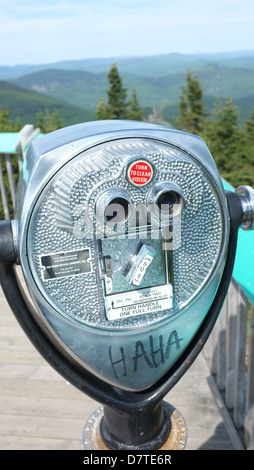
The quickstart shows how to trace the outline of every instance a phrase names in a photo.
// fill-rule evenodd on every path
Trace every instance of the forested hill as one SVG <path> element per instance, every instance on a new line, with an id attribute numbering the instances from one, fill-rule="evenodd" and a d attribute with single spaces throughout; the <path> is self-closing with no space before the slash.
<path id="1" fill-rule="evenodd" d="M 28 123 L 36 123 L 37 119 L 37 115 L 40 111 L 44 112 L 46 109 L 50 111 L 57 110 L 66 126 L 76 123 L 89 121 L 94 119 L 95 113 L 91 110 L 76 106 L 59 99 L 18 86 L 5 81 L 0 81 L 0 109 L 7 108 L 10 112 L 12 120 L 19 119 L 21 125 Z"/>
<path id="2" fill-rule="evenodd" d="M 215 160 L 221 175 L 234 186 L 241 184 L 254 185 L 254 52 L 184 56 L 180 54 L 171 54 L 163 56 L 132 58 L 116 58 L 76 61 L 46 65 L 8 67 L 0 67 L 0 110 L 0 123 L 4 132 L 19 127 L 11 121 L 18 117 L 21 124 L 30 123 L 36 124 L 44 133 L 74 123 L 96 119 L 127 119 L 144 120 L 173 126 L 179 129 L 199 135 L 204 138 Z"/>
<path id="3" fill-rule="evenodd" d="M 216 97 L 225 98 L 230 96 L 239 109 L 239 118 L 241 122 L 249 116 L 250 111 L 254 105 L 254 51 L 249 52 L 217 54 L 199 54 L 193 55 L 173 54 L 145 57 L 114 58 L 102 59 L 89 59 L 81 61 L 70 61 L 32 66 L 0 67 L 0 77 L 14 84 L 85 109 L 89 109 L 94 112 L 100 99 L 105 97 L 108 86 L 107 75 L 111 64 L 115 62 L 123 80 L 124 85 L 130 92 L 135 87 L 141 107 L 151 111 L 158 110 L 166 121 L 171 122 L 178 112 L 179 97 L 186 78 L 187 70 L 198 74 L 200 82 L 202 86 L 204 99 L 208 110 L 212 107 Z"/>

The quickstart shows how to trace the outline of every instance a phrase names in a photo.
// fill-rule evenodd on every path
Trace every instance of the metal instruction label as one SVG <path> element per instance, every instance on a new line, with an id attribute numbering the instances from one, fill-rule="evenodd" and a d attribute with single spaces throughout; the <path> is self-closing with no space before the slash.
<path id="1" fill-rule="evenodd" d="M 135 291 L 130 291 L 122 293 L 109 295 L 105 298 L 106 306 L 107 318 L 109 321 L 146 314 L 157 312 L 169 309 L 173 307 L 173 290 L 172 285 L 168 284 L 167 285 L 157 286 L 149 288 L 146 288 Z"/>
<path id="2" fill-rule="evenodd" d="M 63 278 L 82 274 L 86 274 L 92 272 L 91 255 L 90 248 L 83 248 L 85 249 L 48 254 L 40 256 L 40 262 L 42 279 L 45 281 L 58 278 Z"/>

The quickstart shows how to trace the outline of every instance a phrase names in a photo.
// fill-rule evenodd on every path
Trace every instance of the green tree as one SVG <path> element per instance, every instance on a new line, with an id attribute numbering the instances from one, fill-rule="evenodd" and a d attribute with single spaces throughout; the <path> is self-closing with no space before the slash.
<path id="1" fill-rule="evenodd" d="M 143 112 L 139 105 L 136 90 L 134 87 L 132 93 L 132 98 L 130 102 L 130 107 L 127 113 L 127 119 L 131 120 L 142 121 L 144 120 Z"/>
<path id="2" fill-rule="evenodd" d="M 226 149 L 231 142 L 234 141 L 235 134 L 238 129 L 238 108 L 234 104 L 231 98 L 228 97 L 224 102 L 219 99 L 216 99 L 214 109 L 210 112 L 211 119 L 207 120 L 204 126 L 204 134 L 209 146 L 218 151 Z"/>
<path id="3" fill-rule="evenodd" d="M 9 109 L 6 107 L 2 108 L 4 109 L 0 109 L 0 132 L 18 132 L 21 128 L 20 120 L 18 119 L 17 119 L 14 121 L 13 122 L 10 118 L 11 113 Z"/>
<path id="4" fill-rule="evenodd" d="M 101 98 L 97 107 L 96 112 L 96 119 L 98 120 L 102 120 L 109 119 L 109 112 L 108 107 L 105 103 L 102 98 Z"/>
<path id="5" fill-rule="evenodd" d="M 182 92 L 180 96 L 180 100 L 179 111 L 180 115 L 176 122 L 178 126 L 181 130 L 195 134 L 199 134 L 203 130 L 204 114 L 205 108 L 203 98 L 203 92 L 197 74 L 193 75 L 193 77 L 188 70 L 186 78 L 187 81 L 186 86 L 182 86 Z"/>
<path id="6" fill-rule="evenodd" d="M 42 133 L 48 133 L 58 129 L 64 127 L 64 124 L 58 110 L 54 109 L 52 112 L 48 109 L 47 108 L 44 112 L 40 111 L 37 114 L 37 122 L 36 127 L 39 127 Z"/>
<path id="7" fill-rule="evenodd" d="M 218 168 L 220 175 L 235 187 L 241 184 L 245 184 L 254 185 L 254 109 L 251 113 L 250 119 L 245 120 L 245 128 L 240 127 L 238 123 L 238 109 L 229 96 L 226 100 L 217 99 L 213 109 L 209 114 L 205 112 L 205 108 L 202 96 L 202 89 L 199 83 L 197 75 L 192 76 L 189 71 L 187 74 L 187 85 L 183 87 L 179 105 L 180 115 L 175 121 L 178 128 L 191 133 L 198 134 L 205 140 Z"/>
<path id="8" fill-rule="evenodd" d="M 119 74 L 117 67 L 115 63 L 113 63 L 108 74 L 109 88 L 107 91 L 107 105 L 101 98 L 96 111 L 96 115 L 97 119 L 127 119 L 127 109 L 128 103 L 126 102 L 127 96 L 127 90 L 123 87 L 122 80 Z"/>
<path id="9" fill-rule="evenodd" d="M 244 136 L 244 141 L 242 147 L 242 164 L 244 171 L 244 180 L 238 183 L 241 184 L 247 184 L 253 187 L 254 185 L 254 108 L 250 114 L 250 119 L 247 119 L 243 122 L 245 123 Z"/>
<path id="10" fill-rule="evenodd" d="M 117 67 L 115 63 L 113 63 L 110 70 L 108 75 L 108 79 L 110 86 L 107 91 L 108 97 L 108 105 L 109 119 L 126 119 L 127 115 L 127 109 L 128 103 L 126 102 L 127 96 L 127 89 L 123 87 L 122 80 L 119 74 Z"/>
<path id="11" fill-rule="evenodd" d="M 251 119 L 245 119 L 244 123 L 245 123 L 247 134 L 248 139 L 250 139 L 254 144 L 254 109 L 250 112 Z"/>
<path id="12" fill-rule="evenodd" d="M 254 183 L 253 170 L 253 158 L 250 146 L 248 146 L 247 132 L 238 125 L 238 108 L 234 104 L 231 98 L 227 98 L 224 102 L 217 99 L 214 109 L 211 113 L 211 119 L 206 121 L 202 136 L 206 142 L 214 158 L 221 176 L 234 186 L 242 184 L 248 184 L 252 185 Z"/>
<path id="13" fill-rule="evenodd" d="M 135 88 L 133 90 L 132 94 L 132 98 L 130 102 L 127 101 L 127 89 L 123 87 L 123 84 L 116 65 L 117 64 L 113 63 L 108 74 L 109 88 L 107 91 L 107 103 L 105 103 L 103 99 L 100 99 L 99 103 L 96 110 L 96 119 L 100 120 L 107 119 L 124 119 L 143 120 L 143 113 L 139 105 Z"/>

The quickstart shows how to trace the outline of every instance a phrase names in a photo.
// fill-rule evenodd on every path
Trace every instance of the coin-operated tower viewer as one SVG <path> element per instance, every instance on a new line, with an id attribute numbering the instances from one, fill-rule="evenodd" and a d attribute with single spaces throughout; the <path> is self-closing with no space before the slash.
<path id="1" fill-rule="evenodd" d="M 171 432 L 179 418 L 174 407 L 164 402 L 164 396 L 178 381 L 199 353 L 209 335 L 219 313 L 231 279 L 239 227 L 253 229 L 254 207 L 253 189 L 241 186 L 234 192 L 225 194 L 217 168 L 205 142 L 198 137 L 149 124 L 126 121 L 101 121 L 68 127 L 39 138 L 31 144 L 22 168 L 17 197 L 15 220 L 0 222 L 0 271 L 2 288 L 13 311 L 29 338 L 49 363 L 70 382 L 104 406 L 98 424 L 99 442 L 94 443 L 84 431 L 85 448 L 139 449 L 184 448 L 186 434 L 178 442 Z M 30 303 L 21 290 L 15 271 L 15 264 L 20 264 L 30 297 Z"/>

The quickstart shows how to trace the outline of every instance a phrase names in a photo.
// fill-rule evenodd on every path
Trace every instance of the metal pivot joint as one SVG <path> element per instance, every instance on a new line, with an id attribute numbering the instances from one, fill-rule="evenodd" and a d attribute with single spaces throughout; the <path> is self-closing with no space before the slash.
<path id="1" fill-rule="evenodd" d="M 253 230 L 254 228 L 254 190 L 252 187 L 248 186 L 240 186 L 236 188 L 235 193 L 239 198 L 241 203 L 243 214 L 242 220 L 241 227 L 244 230 Z"/>
<path id="2" fill-rule="evenodd" d="M 238 186 L 235 191 L 226 191 L 226 195 L 228 204 L 228 208 L 230 216 L 231 224 L 237 227 L 241 227 L 245 231 L 254 230 L 254 190 L 251 186 Z"/>

